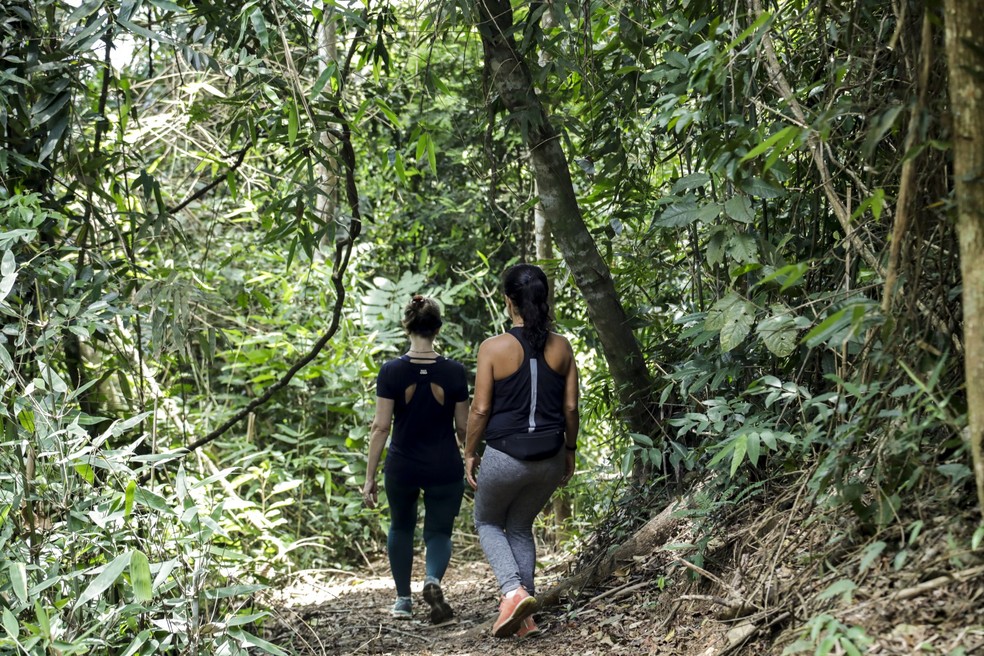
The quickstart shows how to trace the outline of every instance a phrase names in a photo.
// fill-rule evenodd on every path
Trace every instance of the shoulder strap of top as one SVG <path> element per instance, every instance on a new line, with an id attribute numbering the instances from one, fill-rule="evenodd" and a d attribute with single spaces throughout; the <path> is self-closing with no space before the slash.
<path id="1" fill-rule="evenodd" d="M 523 328 L 520 326 L 516 326 L 507 330 L 507 333 L 513 336 L 520 344 L 523 350 L 524 356 L 524 361 L 534 357 L 532 346 L 528 343 L 523 334 Z"/>

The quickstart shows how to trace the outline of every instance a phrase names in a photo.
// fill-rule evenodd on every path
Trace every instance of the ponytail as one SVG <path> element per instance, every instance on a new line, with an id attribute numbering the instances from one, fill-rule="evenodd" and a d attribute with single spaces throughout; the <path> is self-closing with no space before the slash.
<path id="1" fill-rule="evenodd" d="M 413 296 L 404 309 L 402 323 L 403 327 L 408 333 L 415 334 L 428 338 L 434 336 L 443 324 L 440 307 L 435 300 L 418 294 Z"/>
<path id="2" fill-rule="evenodd" d="M 549 332 L 550 322 L 548 299 L 548 282 L 544 273 L 538 266 L 527 264 L 517 264 L 506 270 L 503 275 L 503 291 L 510 300 L 523 320 L 523 336 L 537 353 L 543 352 Z"/>

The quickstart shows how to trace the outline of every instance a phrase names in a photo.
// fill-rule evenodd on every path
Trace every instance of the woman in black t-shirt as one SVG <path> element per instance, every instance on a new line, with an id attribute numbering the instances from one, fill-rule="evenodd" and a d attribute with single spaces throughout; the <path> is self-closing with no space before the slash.
<path id="1" fill-rule="evenodd" d="M 378 503 L 377 469 L 392 426 L 393 432 L 384 467 L 384 481 L 391 519 L 387 548 L 397 596 L 390 615 L 400 619 L 412 619 L 411 582 L 414 534 L 417 522 L 418 499 L 422 491 L 425 509 L 424 530 L 426 573 L 422 594 L 430 607 L 431 623 L 440 624 L 452 619 L 453 611 L 444 598 L 440 583 L 450 561 L 452 529 L 461 504 L 464 489 L 463 468 L 459 445 L 464 443 L 469 404 L 465 370 L 461 364 L 436 353 L 432 344 L 442 325 L 440 308 L 434 300 L 416 294 L 405 308 L 402 322 L 410 340 L 410 348 L 405 355 L 385 363 L 378 374 L 376 410 L 371 429 L 366 481 L 362 496 L 368 507 L 373 508 Z"/>

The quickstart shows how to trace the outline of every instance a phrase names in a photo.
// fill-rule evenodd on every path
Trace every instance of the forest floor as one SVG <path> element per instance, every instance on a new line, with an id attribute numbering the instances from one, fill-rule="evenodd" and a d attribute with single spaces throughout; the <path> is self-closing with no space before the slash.
<path id="1" fill-rule="evenodd" d="M 475 541 L 461 540 L 443 584 L 445 595 L 457 614 L 453 624 L 431 627 L 419 583 L 415 584 L 413 620 L 395 620 L 388 615 L 394 595 L 385 559 L 367 563 L 363 572 L 324 571 L 299 573 L 269 599 L 275 617 L 264 636 L 290 653 L 302 655 L 485 656 L 548 654 L 552 656 L 629 655 L 690 656 L 777 655 L 785 653 L 869 655 L 936 654 L 955 656 L 984 653 L 984 554 L 969 547 L 976 516 L 919 519 L 918 535 L 875 535 L 862 540 L 833 540 L 837 527 L 822 522 L 800 523 L 788 509 L 783 522 L 760 509 L 731 526 L 729 538 L 707 548 L 701 567 L 685 560 L 689 529 L 683 526 L 669 543 L 615 567 L 613 573 L 535 615 L 542 634 L 522 640 L 492 638 L 488 632 L 496 613 L 497 592 L 492 573 Z M 541 554 L 536 583 L 542 592 L 569 576 L 575 565 L 556 553 Z"/>

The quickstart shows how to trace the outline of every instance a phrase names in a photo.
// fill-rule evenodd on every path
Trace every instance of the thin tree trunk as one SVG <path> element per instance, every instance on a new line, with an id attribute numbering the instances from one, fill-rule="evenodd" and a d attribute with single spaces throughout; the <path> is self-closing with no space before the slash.
<path id="1" fill-rule="evenodd" d="M 316 192 L 316 214 L 321 222 L 326 226 L 335 221 L 338 205 L 338 196 L 339 178 L 335 157 L 326 157 L 327 165 L 321 163 L 317 165 L 315 174 L 320 188 Z M 331 61 L 338 64 L 338 54 L 336 24 L 330 13 L 325 17 L 319 32 L 318 53 L 318 70 L 320 76 Z M 320 241 L 316 254 L 316 259 L 323 261 L 331 246 L 330 231 L 326 231 Z M 320 139 L 325 155 L 335 149 L 335 139 L 328 130 L 323 130 Z M 326 11 L 330 10 L 326 5 Z"/>
<path id="2" fill-rule="evenodd" d="M 980 265 L 984 254 L 984 0 L 945 0 L 945 29 L 949 71 L 949 93 L 953 117 L 954 171 L 958 218 L 957 223 L 961 261 L 965 360 L 969 439 L 978 494 L 980 510 L 984 515 L 984 457 L 981 452 L 984 439 L 984 268 Z"/>
<path id="3" fill-rule="evenodd" d="M 648 435 L 656 434 L 657 425 L 648 405 L 652 383 L 642 352 L 628 323 L 625 312 L 617 296 L 611 274 L 584 223 L 574 192 L 567 160 L 558 138 L 536 94 L 527 64 L 517 53 L 513 30 L 512 6 L 508 0 L 478 0 L 475 5 L 487 65 L 494 88 L 504 105 L 521 124 L 521 132 L 529 149 L 543 214 L 551 229 L 556 243 L 572 273 L 584 299 L 589 316 L 599 336 L 609 369 L 631 430 Z"/>

